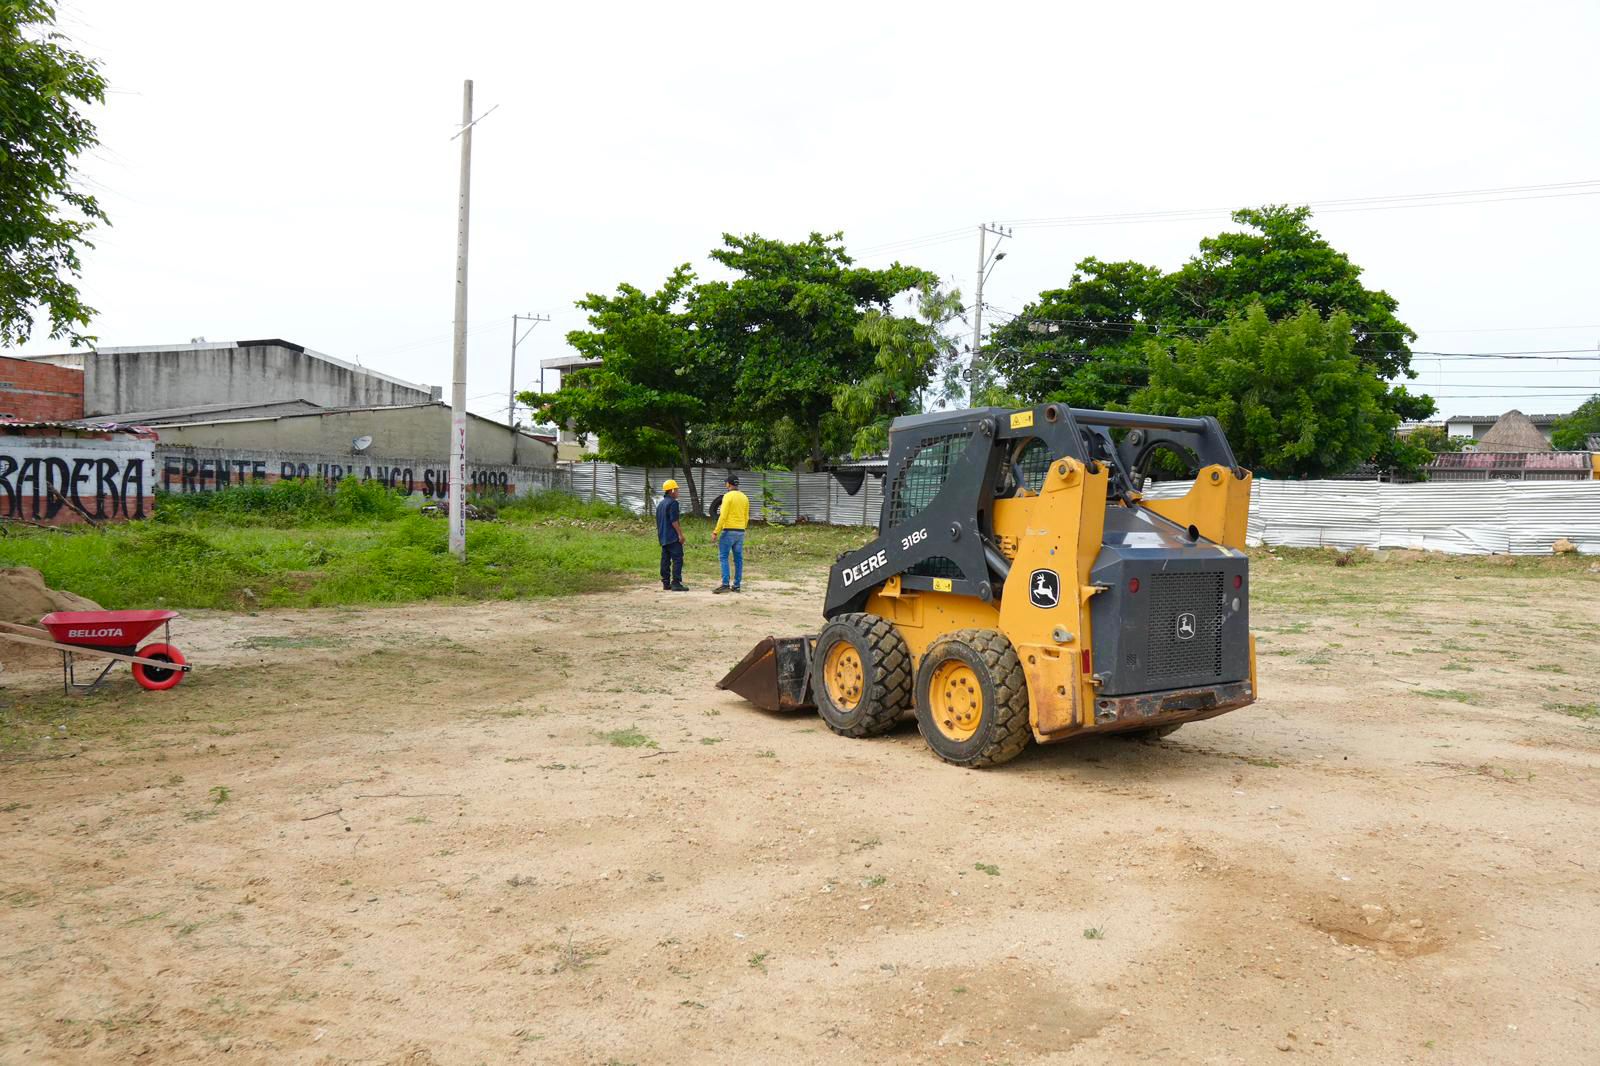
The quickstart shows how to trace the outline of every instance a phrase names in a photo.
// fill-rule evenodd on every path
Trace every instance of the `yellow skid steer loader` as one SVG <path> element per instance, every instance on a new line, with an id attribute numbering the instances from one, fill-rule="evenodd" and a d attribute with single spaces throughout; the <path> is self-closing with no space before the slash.
<path id="1" fill-rule="evenodd" d="M 1108 731 L 1156 735 L 1245 706 L 1257 697 L 1254 642 L 1248 626 L 1249 572 L 1244 549 L 1251 478 L 1239 467 L 1216 420 L 1083 410 L 1052 404 L 1025 410 L 973 409 L 900 418 L 892 426 L 878 538 L 838 559 L 830 574 L 822 629 L 814 636 L 764 639 L 718 684 L 769 710 L 815 708 L 833 732 L 857 738 L 882 734 L 913 712 L 928 746 L 943 760 L 967 767 L 992 767 L 1016 757 L 1031 740 L 1052 743 Z M 1140 494 L 1148 475 L 1177 469 L 1193 480 L 1184 496 L 1157 499 Z"/>

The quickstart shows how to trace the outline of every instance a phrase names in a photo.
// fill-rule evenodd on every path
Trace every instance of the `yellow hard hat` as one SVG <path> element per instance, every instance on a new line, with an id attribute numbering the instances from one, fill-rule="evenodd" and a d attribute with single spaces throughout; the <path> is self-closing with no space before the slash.
<path id="1" fill-rule="evenodd" d="M 672 479 L 668 479 L 663 483 L 662 488 L 663 492 L 671 491 L 675 490 L 679 487 L 677 482 Z"/>

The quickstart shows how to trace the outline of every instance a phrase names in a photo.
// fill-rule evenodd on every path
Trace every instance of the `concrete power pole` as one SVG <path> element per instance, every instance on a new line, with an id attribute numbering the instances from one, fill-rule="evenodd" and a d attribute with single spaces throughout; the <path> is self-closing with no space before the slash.
<path id="1" fill-rule="evenodd" d="M 516 358 L 518 345 L 541 322 L 550 322 L 549 316 L 532 314 L 522 315 L 514 315 L 511 354 L 510 381 L 508 395 L 507 425 L 514 435 L 512 458 L 513 464 L 517 464 L 519 439 L 517 435 L 516 408 Z M 520 321 L 530 321 L 530 327 L 519 335 Z"/>
<path id="2" fill-rule="evenodd" d="M 976 405 L 978 391 L 981 387 L 983 374 L 981 349 L 982 335 L 983 291 L 987 275 L 997 261 L 1007 254 L 998 250 L 1000 241 L 1011 235 L 1011 230 L 990 224 L 981 224 L 978 228 L 979 236 L 978 263 L 973 318 L 973 336 L 971 344 L 971 359 L 969 371 L 969 405 Z M 995 250 L 986 253 L 986 237 L 991 234 L 996 235 Z"/>
<path id="3" fill-rule="evenodd" d="M 466 558 L 465 508 L 466 484 L 466 407 L 468 276 L 468 247 L 470 204 L 471 137 L 473 85 L 471 79 L 464 81 L 460 166 L 458 210 L 458 235 L 454 314 L 452 410 L 448 512 L 449 550 L 460 561 Z"/>

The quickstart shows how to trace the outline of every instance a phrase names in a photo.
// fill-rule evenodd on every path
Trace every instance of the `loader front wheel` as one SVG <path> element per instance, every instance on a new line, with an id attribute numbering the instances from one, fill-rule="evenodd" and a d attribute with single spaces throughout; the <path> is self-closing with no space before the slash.
<path id="1" fill-rule="evenodd" d="M 1017 756 L 1032 738 L 1026 682 L 1015 649 L 1004 635 L 991 630 L 960 630 L 936 640 L 925 652 L 918 671 L 915 693 L 916 714 L 920 730 L 928 746 L 944 761 L 975 769 L 999 765 Z"/>
<path id="2" fill-rule="evenodd" d="M 839 616 L 826 625 L 817 638 L 813 655 L 813 691 L 818 712 L 830 729 L 843 736 L 859 738 L 887 733 L 909 708 L 911 700 L 911 656 L 903 638 L 890 621 L 872 614 L 854 613 Z"/>

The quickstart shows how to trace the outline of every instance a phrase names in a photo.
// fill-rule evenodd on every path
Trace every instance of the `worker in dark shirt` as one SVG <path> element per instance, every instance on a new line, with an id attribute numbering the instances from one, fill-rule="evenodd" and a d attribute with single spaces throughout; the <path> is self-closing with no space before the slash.
<path id="1" fill-rule="evenodd" d="M 669 479 L 662 484 L 662 498 L 656 508 L 655 514 L 660 548 L 660 575 L 664 591 L 688 591 L 682 580 L 682 573 L 684 557 L 684 537 L 680 522 L 680 505 L 677 498 L 678 485 L 675 480 Z"/>

